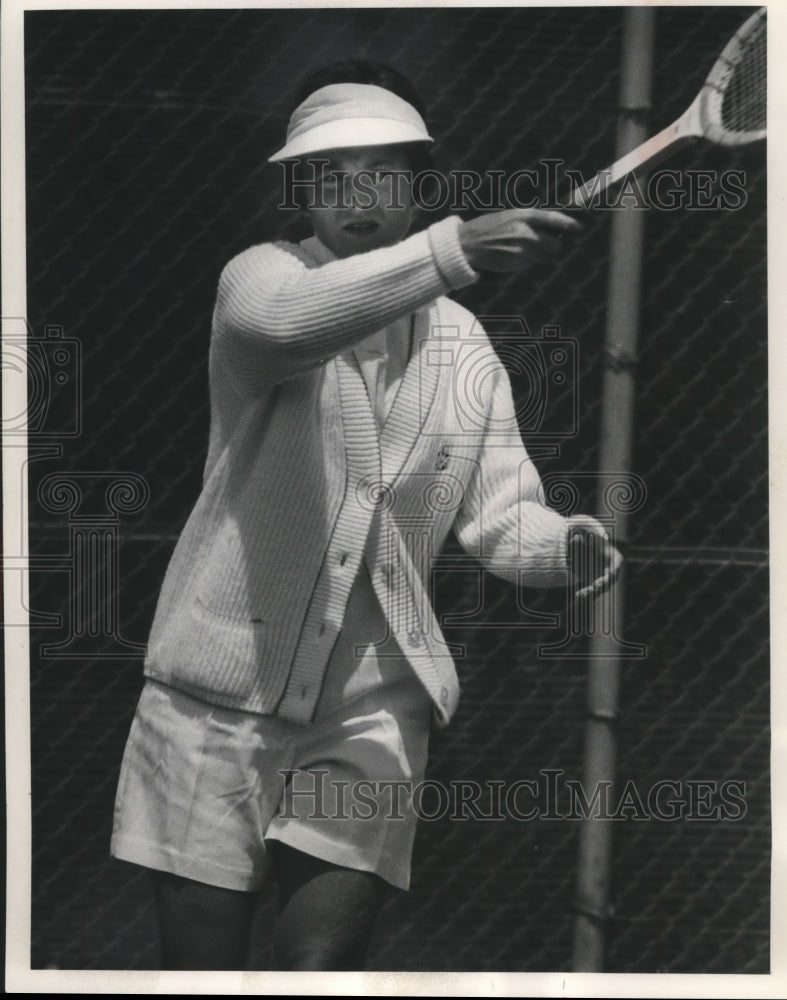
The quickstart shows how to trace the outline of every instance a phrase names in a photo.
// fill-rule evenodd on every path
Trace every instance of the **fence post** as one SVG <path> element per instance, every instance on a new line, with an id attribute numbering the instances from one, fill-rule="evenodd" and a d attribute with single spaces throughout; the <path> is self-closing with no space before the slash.
<path id="1" fill-rule="evenodd" d="M 630 470 L 641 265 L 645 213 L 635 207 L 612 212 L 611 235 L 600 451 L 600 474 L 626 474 Z M 573 954 L 573 971 L 595 972 L 604 968 L 612 830 L 613 820 L 591 815 L 582 819 Z M 620 667 L 619 644 L 614 635 L 596 627 L 590 645 L 584 761 L 585 793 L 589 801 L 601 782 L 614 782 L 616 759 L 615 721 L 617 716 Z M 619 110 L 616 157 L 622 156 L 647 138 L 647 113 L 650 107 L 655 11 L 650 7 L 631 7 L 624 12 Z M 615 621 L 622 624 L 625 574 L 611 593 L 600 600 L 616 600 Z M 626 513 L 616 515 L 615 535 L 618 540 L 626 538 Z"/>

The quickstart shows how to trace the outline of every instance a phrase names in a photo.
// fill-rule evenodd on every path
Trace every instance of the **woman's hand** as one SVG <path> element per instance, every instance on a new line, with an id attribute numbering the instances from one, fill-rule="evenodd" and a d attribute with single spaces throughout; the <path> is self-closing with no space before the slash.
<path id="1" fill-rule="evenodd" d="M 508 209 L 482 215 L 462 223 L 458 230 L 460 243 L 471 266 L 478 270 L 504 272 L 516 270 L 548 259 L 560 250 L 563 237 L 573 236 L 581 232 L 582 226 L 573 218 L 559 211 L 540 209 Z"/>
<path id="2" fill-rule="evenodd" d="M 580 599 L 599 596 L 609 590 L 619 575 L 623 561 L 620 552 L 614 547 L 606 530 L 595 518 L 585 515 L 576 515 L 568 518 L 568 547 L 569 563 L 572 573 L 572 582 L 576 585 L 575 598 Z"/>

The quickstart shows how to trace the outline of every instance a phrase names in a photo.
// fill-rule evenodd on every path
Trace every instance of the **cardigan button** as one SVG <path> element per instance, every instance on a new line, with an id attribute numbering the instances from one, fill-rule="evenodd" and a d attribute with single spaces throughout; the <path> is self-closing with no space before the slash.
<path id="1" fill-rule="evenodd" d="M 447 705 L 449 698 L 449 693 L 447 687 L 442 687 L 440 693 L 440 700 L 443 705 Z"/>
<path id="2" fill-rule="evenodd" d="M 410 646 L 415 648 L 419 647 L 421 643 L 421 639 L 419 633 L 415 631 L 410 631 L 407 635 L 408 642 Z"/>

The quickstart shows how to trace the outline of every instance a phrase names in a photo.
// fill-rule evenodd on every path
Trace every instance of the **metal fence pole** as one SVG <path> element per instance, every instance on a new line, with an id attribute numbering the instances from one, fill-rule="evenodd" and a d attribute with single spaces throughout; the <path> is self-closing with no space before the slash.
<path id="1" fill-rule="evenodd" d="M 608 285 L 608 314 L 604 355 L 606 361 L 603 386 L 600 455 L 600 472 L 625 475 L 630 470 L 641 267 L 645 212 L 631 207 L 613 212 Z M 603 971 L 611 857 L 612 820 L 592 815 L 583 819 L 580 843 L 573 963 L 574 971 Z M 616 762 L 615 720 L 617 715 L 620 666 L 619 644 L 613 631 L 597 628 L 591 638 L 584 765 L 585 794 L 590 801 L 596 789 L 614 781 Z M 620 95 L 616 156 L 623 156 L 647 137 L 647 114 L 650 105 L 655 11 L 651 8 L 627 8 L 624 17 Z M 600 600 L 615 600 L 615 619 L 618 624 L 623 620 L 624 575 L 611 594 Z M 615 518 L 615 535 L 618 540 L 626 538 L 625 512 Z M 600 499 L 599 514 L 609 516 Z M 599 600 L 595 617 L 603 617 Z"/>

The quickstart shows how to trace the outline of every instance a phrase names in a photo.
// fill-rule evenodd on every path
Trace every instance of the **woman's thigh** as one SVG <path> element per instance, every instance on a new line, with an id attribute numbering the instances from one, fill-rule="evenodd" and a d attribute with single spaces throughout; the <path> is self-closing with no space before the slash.
<path id="1" fill-rule="evenodd" d="M 161 968 L 165 970 L 241 970 L 245 968 L 251 925 L 257 899 L 256 893 L 221 888 L 163 872 L 153 872 L 154 888 L 161 946 Z"/>
<path id="2" fill-rule="evenodd" d="M 274 936 L 274 968 L 281 970 L 361 971 L 365 966 L 369 943 L 375 921 L 384 902 L 395 890 L 377 875 L 332 864 L 280 843 L 271 843 L 273 862 L 279 888 L 279 914 Z"/>

